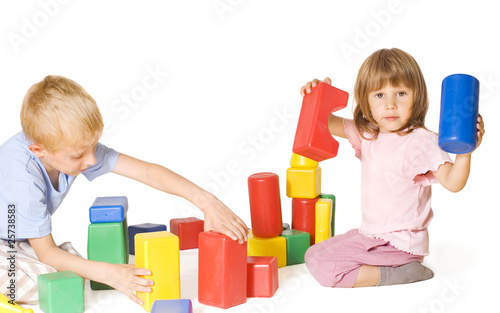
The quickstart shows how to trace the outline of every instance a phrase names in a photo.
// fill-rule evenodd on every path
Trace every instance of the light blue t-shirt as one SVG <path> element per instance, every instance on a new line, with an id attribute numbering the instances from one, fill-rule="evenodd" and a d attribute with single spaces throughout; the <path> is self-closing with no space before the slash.
<path id="1" fill-rule="evenodd" d="M 5 142 L 0 148 L 0 238 L 9 240 L 9 229 L 14 230 L 12 226 L 15 222 L 15 240 L 43 237 L 51 233 L 51 217 L 67 194 L 76 177 L 61 173 L 59 177 L 59 189 L 55 190 L 44 167 L 39 158 L 34 155 L 27 147 L 31 144 L 22 131 Z M 98 143 L 95 151 L 96 163 L 82 173 L 90 182 L 97 177 L 110 172 L 115 166 L 119 153 Z M 16 214 L 12 220 L 12 214 L 14 206 Z"/>

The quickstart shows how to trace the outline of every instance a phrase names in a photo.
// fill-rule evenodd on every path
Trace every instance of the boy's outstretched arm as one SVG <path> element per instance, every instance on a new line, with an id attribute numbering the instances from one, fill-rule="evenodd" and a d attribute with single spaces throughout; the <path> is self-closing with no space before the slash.
<path id="1" fill-rule="evenodd" d="M 225 205 L 212 194 L 183 177 L 168 169 L 160 165 L 146 162 L 121 153 L 112 172 L 135 180 L 141 182 L 158 190 L 184 198 L 192 203 L 204 212 L 205 218 L 205 230 L 213 230 L 224 234 L 241 243 L 246 241 L 248 229 L 245 223 Z"/>
<path id="2" fill-rule="evenodd" d="M 462 190 L 465 186 L 469 176 L 471 163 L 471 158 L 472 152 L 465 154 L 457 154 L 454 164 L 446 163 L 440 166 L 436 172 L 432 172 L 441 185 L 450 191 L 455 192 Z M 484 123 L 481 115 L 479 114 L 477 124 L 477 141 L 476 150 L 482 142 L 482 138 L 485 132 L 484 127 Z"/>
<path id="3" fill-rule="evenodd" d="M 89 260 L 79 257 L 61 249 L 56 245 L 51 234 L 44 237 L 29 239 L 29 243 L 33 248 L 39 260 L 44 263 L 54 268 L 58 271 L 71 271 L 84 278 L 103 283 L 112 287 L 126 295 L 135 302 L 142 306 L 142 302 L 134 293 L 134 291 L 151 292 L 151 287 L 154 281 L 140 277 L 151 275 L 150 271 L 146 269 L 138 268 L 130 264 L 114 264 Z"/>

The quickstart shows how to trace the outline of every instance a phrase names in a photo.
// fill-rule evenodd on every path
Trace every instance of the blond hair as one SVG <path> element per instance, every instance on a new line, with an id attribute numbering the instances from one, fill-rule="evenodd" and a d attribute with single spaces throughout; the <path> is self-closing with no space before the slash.
<path id="1" fill-rule="evenodd" d="M 78 84 L 72 80 L 61 76 L 50 75 L 45 77 L 42 81 L 31 86 L 24 97 L 21 110 L 21 124 L 25 136 L 33 142 L 41 144 L 49 151 L 57 151 L 71 145 L 87 145 L 98 141 L 102 134 L 104 126 L 100 111 L 94 99 Z"/>
<path id="2" fill-rule="evenodd" d="M 397 48 L 392 49 L 382 49 L 375 52 L 364 61 L 359 70 L 354 89 L 354 97 L 356 104 L 354 110 L 354 118 L 356 126 L 361 135 L 365 132 L 369 133 L 372 139 L 376 139 L 380 131 L 371 113 L 368 101 L 368 96 L 370 92 L 378 90 L 382 88 L 387 84 L 397 87 L 402 85 L 413 90 L 413 101 L 411 115 L 407 123 L 395 132 L 401 135 L 410 134 L 415 128 L 425 128 L 425 118 L 428 108 L 428 97 L 427 90 L 424 78 L 419 66 L 413 57 L 407 53 Z"/>

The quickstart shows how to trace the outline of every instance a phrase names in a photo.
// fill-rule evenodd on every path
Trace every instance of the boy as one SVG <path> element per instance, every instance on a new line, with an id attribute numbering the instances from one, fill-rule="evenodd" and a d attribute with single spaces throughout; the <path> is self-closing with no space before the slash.
<path id="1" fill-rule="evenodd" d="M 134 291 L 149 292 L 154 282 L 139 276 L 151 275 L 149 270 L 126 264 L 111 264 L 83 259 L 67 244 L 56 246 L 51 234 L 51 216 L 65 197 L 76 177 L 81 173 L 89 180 L 110 172 L 134 179 L 159 190 L 185 198 L 203 211 L 205 215 L 205 230 L 214 230 L 227 235 L 241 243 L 246 240 L 247 228 L 244 222 L 214 196 L 186 179 L 162 166 L 145 162 L 117 152 L 98 143 L 103 131 L 103 120 L 95 101 L 80 85 L 69 79 L 59 76 L 49 76 L 29 89 L 23 101 L 21 112 L 22 131 L 0 146 L 0 211 L 2 215 L 0 226 L 0 256 L 0 282 L 1 292 L 5 293 L 9 267 L 7 256 L 10 249 L 8 212 L 15 212 L 15 230 L 17 258 L 18 284 L 17 302 L 36 302 L 37 275 L 54 271 L 72 271 L 85 278 L 110 285 L 142 306 L 142 301 L 135 296 Z"/>

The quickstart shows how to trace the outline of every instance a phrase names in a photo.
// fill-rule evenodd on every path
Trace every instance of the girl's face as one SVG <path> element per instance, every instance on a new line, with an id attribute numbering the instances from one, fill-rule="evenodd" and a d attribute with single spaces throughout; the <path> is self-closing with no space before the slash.
<path id="1" fill-rule="evenodd" d="M 396 131 L 405 125 L 406 125 L 411 116 L 413 101 L 413 90 L 404 86 L 399 86 L 395 87 L 391 85 L 387 84 L 384 87 L 378 90 L 370 92 L 368 96 L 368 102 L 372 116 L 377 123 L 381 133 L 388 133 Z"/>

